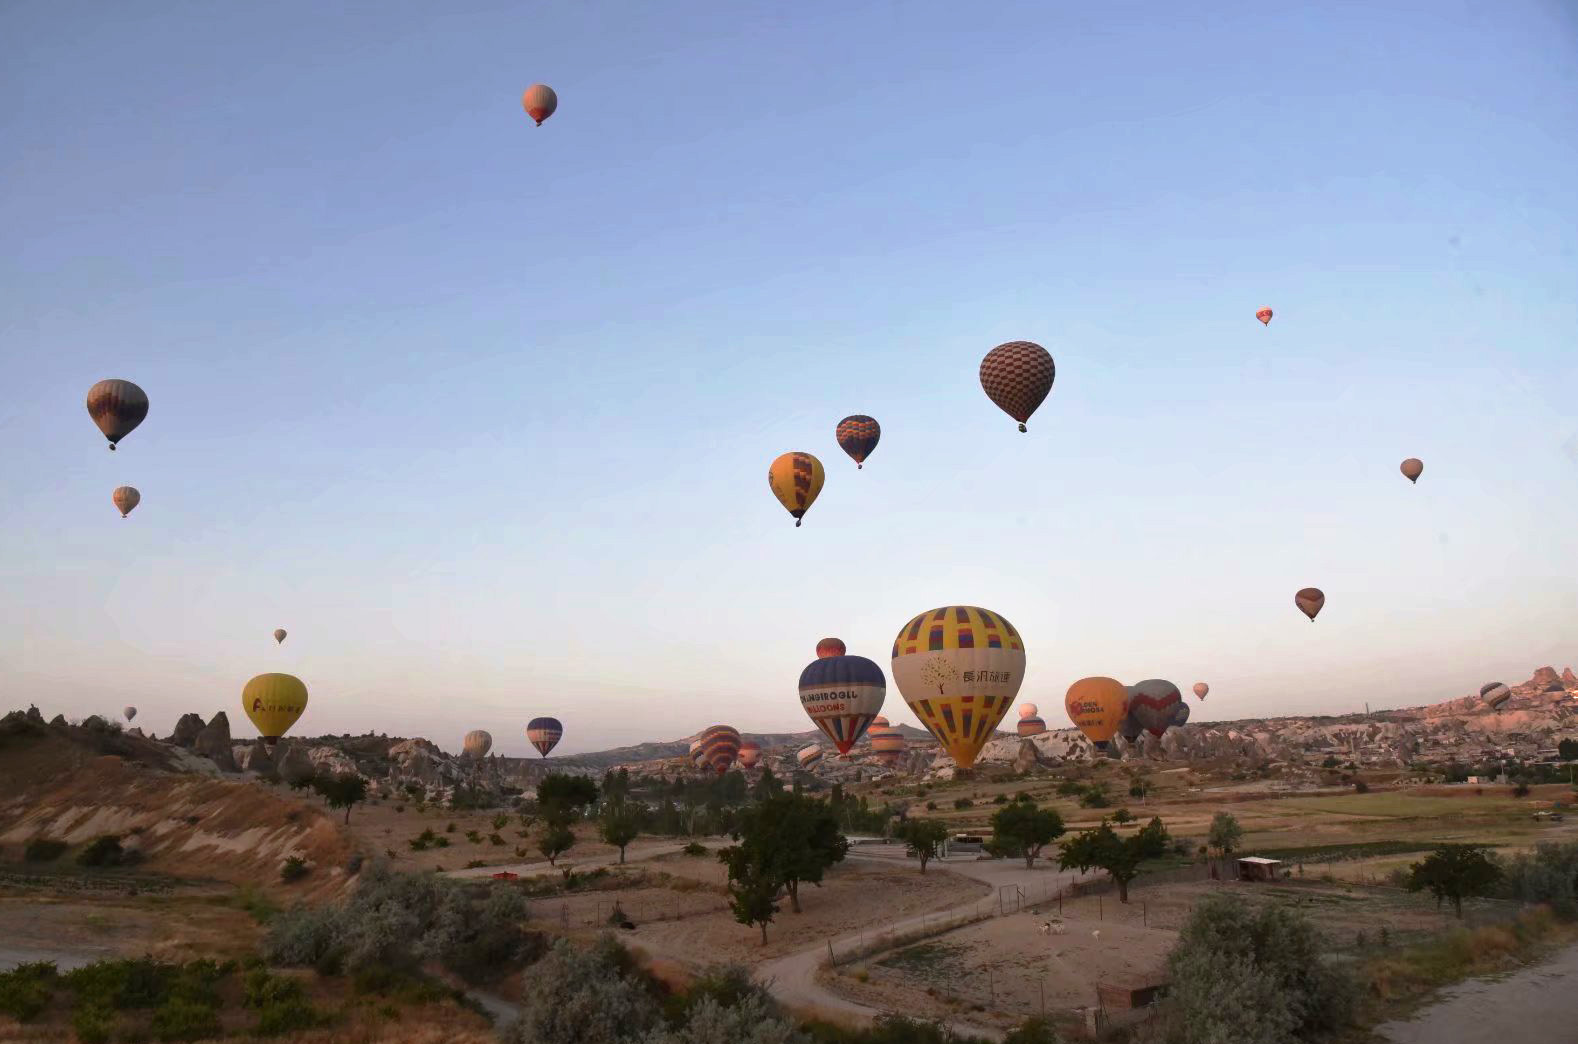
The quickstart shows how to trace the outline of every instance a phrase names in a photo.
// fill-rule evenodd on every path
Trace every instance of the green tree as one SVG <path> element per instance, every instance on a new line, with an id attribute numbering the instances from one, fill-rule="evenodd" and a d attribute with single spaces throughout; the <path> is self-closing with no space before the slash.
<path id="1" fill-rule="evenodd" d="M 760 925 L 762 945 L 767 945 L 767 925 L 773 920 L 778 908 L 776 900 L 780 886 L 771 852 L 756 846 L 748 846 L 741 844 L 719 851 L 719 858 L 728 868 L 730 882 L 728 888 L 731 909 L 737 921 L 748 926 L 754 924 Z"/>
<path id="2" fill-rule="evenodd" d="M 352 807 L 365 799 L 367 794 L 368 780 L 362 776 L 350 773 L 331 778 L 314 777 L 312 784 L 313 789 L 322 796 L 331 808 L 345 808 L 345 823 L 348 824 Z"/>
<path id="3" fill-rule="evenodd" d="M 1225 812 L 1217 812 L 1210 825 L 1207 841 L 1209 846 L 1216 849 L 1225 858 L 1238 848 L 1243 836 L 1243 829 L 1234 816 Z"/>
<path id="4" fill-rule="evenodd" d="M 624 864 L 626 847 L 639 835 L 645 820 L 645 808 L 639 804 L 628 802 L 622 798 L 605 802 L 599 820 L 600 837 L 607 843 L 618 847 L 620 854 L 619 863 Z"/>
<path id="5" fill-rule="evenodd" d="M 1124 825 L 1134 821 L 1136 817 L 1126 808 L 1121 807 L 1112 813 L 1111 819 L 1120 825 Z"/>
<path id="6" fill-rule="evenodd" d="M 826 802 L 800 795 L 782 794 L 742 810 L 737 833 L 738 848 L 745 852 L 741 865 L 760 866 L 768 878 L 788 892 L 793 912 L 800 912 L 798 889 L 802 881 L 819 885 L 827 869 L 843 859 L 848 849 L 848 842 L 839 831 L 837 820 Z"/>
<path id="7" fill-rule="evenodd" d="M 783 793 L 784 789 L 783 783 L 773 773 L 770 766 L 763 765 L 761 775 L 754 787 L 753 797 L 757 800 L 765 800 Z"/>
<path id="8" fill-rule="evenodd" d="M 1168 1038 L 1182 1044 L 1249 1044 L 1297 1044 L 1322 1038 L 1352 1023 L 1359 990 L 1347 966 L 1327 960 L 1321 935 L 1303 914 L 1279 904 L 1251 904 L 1227 895 L 1208 895 L 1195 905 L 1169 958 L 1170 1004 L 1177 1020 L 1176 1031 Z"/>
<path id="9" fill-rule="evenodd" d="M 1408 886 L 1409 891 L 1429 890 L 1439 906 L 1443 900 L 1451 900 L 1458 919 L 1462 918 L 1462 900 L 1466 897 L 1484 895 L 1501 879 L 1502 872 L 1486 846 L 1471 844 L 1442 844 L 1423 861 L 1411 865 Z"/>
<path id="10" fill-rule="evenodd" d="M 561 773 L 550 773 L 541 780 L 537 789 L 537 801 L 545 817 L 557 818 L 561 823 L 567 823 L 571 818 L 570 813 L 591 805 L 597 801 L 598 789 L 596 784 L 591 778 Z"/>
<path id="11" fill-rule="evenodd" d="M 1060 845 L 1060 869 L 1075 867 L 1083 871 L 1098 869 L 1106 871 L 1118 888 L 1120 901 L 1128 903 L 1128 885 L 1139 873 L 1144 860 L 1159 857 L 1165 853 L 1168 835 L 1159 818 L 1154 818 L 1134 835 L 1126 838 L 1120 837 L 1106 821 L 1094 829 L 1083 832 Z"/>
<path id="12" fill-rule="evenodd" d="M 566 824 L 552 820 L 546 820 L 538 842 L 538 848 L 549 861 L 551 866 L 556 865 L 556 859 L 571 848 L 575 841 L 575 834 Z"/>
<path id="13" fill-rule="evenodd" d="M 1558 745 L 1558 753 L 1560 758 L 1564 760 L 1578 760 L 1578 739 L 1562 739 Z"/>
<path id="14" fill-rule="evenodd" d="M 939 821 L 920 818 L 906 820 L 899 828 L 897 836 L 919 860 L 921 872 L 925 873 L 927 863 L 938 854 L 939 849 L 948 836 L 949 831 L 946 825 Z"/>
<path id="15" fill-rule="evenodd" d="M 1065 829 L 1062 819 L 1055 809 L 1041 808 L 1032 800 L 1017 800 L 995 812 L 991 818 L 994 848 L 999 851 L 1012 851 L 1025 859 L 1027 869 L 1031 868 L 1044 846 L 1063 834 Z"/>

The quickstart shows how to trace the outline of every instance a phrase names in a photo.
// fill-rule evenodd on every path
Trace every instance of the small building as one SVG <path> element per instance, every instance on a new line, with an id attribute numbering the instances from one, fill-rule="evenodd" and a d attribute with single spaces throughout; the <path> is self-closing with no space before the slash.
<path id="1" fill-rule="evenodd" d="M 1280 860 L 1258 857 L 1244 857 L 1237 860 L 1238 876 L 1240 880 L 1253 881 L 1274 881 L 1278 875 L 1278 869 L 1282 864 Z"/>

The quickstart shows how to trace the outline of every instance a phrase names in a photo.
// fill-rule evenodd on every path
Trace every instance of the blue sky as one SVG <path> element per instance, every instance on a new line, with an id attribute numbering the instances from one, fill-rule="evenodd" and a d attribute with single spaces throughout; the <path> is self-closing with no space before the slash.
<path id="1" fill-rule="evenodd" d="M 300 730 L 424 734 L 451 748 L 474 726 L 517 754 L 530 716 L 564 719 L 564 752 L 683 735 L 721 720 L 754 731 L 805 727 L 794 684 L 818 637 L 833 633 L 885 666 L 893 634 L 917 611 L 963 601 L 1004 613 L 1027 637 L 1026 698 L 1057 726 L 1066 685 L 1089 674 L 1213 683 L 1194 719 L 1423 703 L 1578 660 L 1578 253 L 1578 18 L 1563 3 L 1175 4 L 764 4 L 92 4 L 8 3 L 0 13 L 10 57 L 0 73 L 0 439 L 0 667 L 7 699 L 77 716 L 133 703 L 161 734 L 183 710 L 234 711 L 241 684 L 266 669 L 298 672 L 313 694 Z M 979 357 L 1010 338 L 1044 343 L 1059 366 L 1053 393 L 1022 436 L 979 390 Z M 88 385 L 109 375 L 137 380 L 153 400 L 147 422 L 110 455 L 81 405 Z M 790 448 L 817 453 L 830 479 L 799 531 L 766 489 L 766 464 Z M 835 446 L 833 425 L 850 412 L 878 417 L 884 440 L 861 473 Z M 559 91 L 559 113 L 538 129 L 519 110 L 520 90 L 540 80 Z M 1324 587 L 1329 604 L 1313 627 L 1291 605 L 1301 586 Z M 144 493 L 127 522 L 108 503 L 122 482 Z M 1427 464 L 1416 488 L 1396 468 L 1410 454 Z M 891 687 L 888 716 L 915 722 Z"/>

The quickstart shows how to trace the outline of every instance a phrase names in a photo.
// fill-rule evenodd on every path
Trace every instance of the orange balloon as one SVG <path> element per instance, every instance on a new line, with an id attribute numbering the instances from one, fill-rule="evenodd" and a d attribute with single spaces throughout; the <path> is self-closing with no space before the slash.
<path id="1" fill-rule="evenodd" d="M 1400 466 L 1401 473 L 1412 483 L 1416 483 L 1423 470 L 1423 462 L 1416 458 L 1408 458 L 1403 461 Z"/>
<path id="2" fill-rule="evenodd" d="M 535 121 L 535 125 L 539 126 L 557 110 L 558 98 L 552 88 L 542 84 L 534 84 L 526 89 L 523 94 L 523 107 L 528 115 Z"/>
<path id="3" fill-rule="evenodd" d="M 1273 315 L 1272 309 L 1268 307 L 1263 307 L 1256 312 L 1256 318 L 1265 325 L 1269 325 Z"/>
<path id="4" fill-rule="evenodd" d="M 1097 676 L 1081 679 L 1069 687 L 1064 701 L 1069 718 L 1086 736 L 1098 750 L 1104 750 L 1128 712 L 1129 692 L 1122 683 L 1109 677 Z"/>

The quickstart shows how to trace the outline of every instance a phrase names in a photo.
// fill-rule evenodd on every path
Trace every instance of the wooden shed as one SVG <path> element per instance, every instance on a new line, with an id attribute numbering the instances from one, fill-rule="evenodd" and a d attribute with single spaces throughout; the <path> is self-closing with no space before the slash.
<path id="1" fill-rule="evenodd" d="M 1237 860 L 1238 874 L 1239 880 L 1252 881 L 1274 881 L 1278 875 L 1278 868 L 1282 865 L 1280 860 L 1271 859 L 1262 857 L 1244 857 Z"/>

